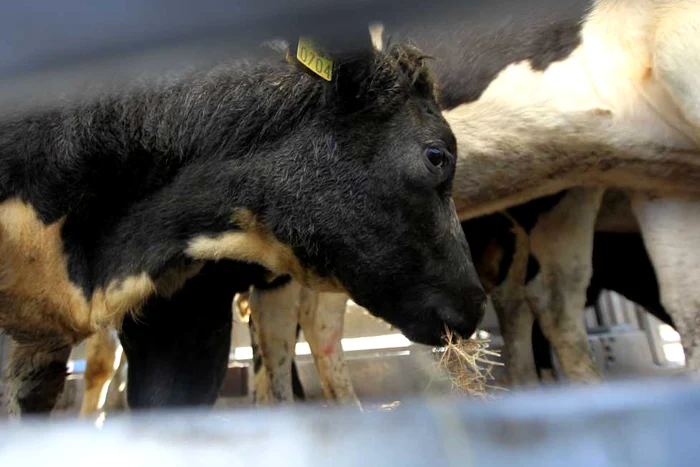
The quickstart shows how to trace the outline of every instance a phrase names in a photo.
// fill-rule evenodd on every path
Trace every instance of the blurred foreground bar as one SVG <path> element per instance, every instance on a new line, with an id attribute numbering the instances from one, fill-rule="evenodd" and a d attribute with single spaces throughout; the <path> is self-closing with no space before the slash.
<path id="1" fill-rule="evenodd" d="M 455 400 L 405 402 L 393 411 L 368 413 L 308 406 L 295 409 L 226 411 L 222 412 L 143 414 L 137 417 L 107 418 L 102 429 L 76 420 L 44 422 L 26 421 L 18 425 L 0 425 L 0 465 L 29 467 L 50 465 L 75 467 L 100 465 L 137 467 L 205 465 L 209 467 L 247 465 L 278 467 L 282 460 L 285 467 L 346 466 L 527 466 L 627 466 L 696 465 L 700 456 L 697 429 L 700 424 L 700 385 L 678 380 L 612 384 L 598 387 L 554 388 L 535 393 L 523 393 L 488 402 Z"/>
<path id="2" fill-rule="evenodd" d="M 432 20 L 460 15 L 482 21 L 496 20 L 526 11 L 561 9 L 578 0 L 537 0 L 534 4 L 517 0 L 208 0 L 100 0 L 89 2 L 81 0 L 33 0 L 24 2 L 5 2 L 0 19 L 0 113 L 24 109 L 31 106 L 50 104 L 60 97 L 70 97 L 75 93 L 85 94 L 87 87 L 96 92 L 104 86 L 126 82 L 146 72 L 156 75 L 186 67 L 205 67 L 221 59 L 256 53 L 263 41 L 278 37 L 293 39 L 302 34 L 352 41 L 373 21 L 384 21 L 394 24 L 419 19 L 429 25 Z"/>

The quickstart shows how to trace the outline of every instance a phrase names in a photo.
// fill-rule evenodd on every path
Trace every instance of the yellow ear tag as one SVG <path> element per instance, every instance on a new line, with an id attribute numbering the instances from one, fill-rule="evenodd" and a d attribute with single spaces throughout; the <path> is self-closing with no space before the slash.
<path id="1" fill-rule="evenodd" d="M 332 80 L 333 61 L 321 55 L 310 41 L 302 37 L 299 40 L 296 58 L 310 70 L 324 79 L 328 81 Z"/>

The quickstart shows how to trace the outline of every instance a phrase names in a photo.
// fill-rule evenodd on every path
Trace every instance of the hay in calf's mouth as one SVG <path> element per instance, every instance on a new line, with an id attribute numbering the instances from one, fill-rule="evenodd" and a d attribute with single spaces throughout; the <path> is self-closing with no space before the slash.
<path id="1" fill-rule="evenodd" d="M 493 359 L 500 357 L 499 351 L 488 350 L 488 340 L 472 339 L 465 339 L 455 335 L 450 331 L 446 329 L 446 341 L 438 365 L 442 369 L 446 371 L 455 391 L 471 396 L 486 397 L 488 389 L 503 389 L 497 386 L 488 383 L 494 380 L 492 372 L 494 366 L 502 366 L 502 363 Z"/>

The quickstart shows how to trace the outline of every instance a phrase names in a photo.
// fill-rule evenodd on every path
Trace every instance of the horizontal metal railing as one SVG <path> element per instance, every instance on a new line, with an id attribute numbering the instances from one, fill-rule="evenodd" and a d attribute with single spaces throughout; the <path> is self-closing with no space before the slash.
<path id="1" fill-rule="evenodd" d="M 405 401 L 392 410 L 371 413 L 314 406 L 290 409 L 148 414 L 128 417 L 108 417 L 101 430 L 86 421 L 67 420 L 11 426 L 0 423 L 0 465 L 29 467 L 51 465 L 76 467 L 103 464 L 119 466 L 146 466 L 166 464 L 170 467 L 205 465 L 209 467 L 237 465 L 278 466 L 282 458 L 286 466 L 407 466 L 444 465 L 466 467 L 478 465 L 501 466 L 628 466 L 695 465 L 700 457 L 700 444 L 695 441 L 696 428 L 700 423 L 700 385 L 683 382 L 647 382 L 642 387 L 630 383 L 514 394 L 495 403 L 462 399 Z"/>

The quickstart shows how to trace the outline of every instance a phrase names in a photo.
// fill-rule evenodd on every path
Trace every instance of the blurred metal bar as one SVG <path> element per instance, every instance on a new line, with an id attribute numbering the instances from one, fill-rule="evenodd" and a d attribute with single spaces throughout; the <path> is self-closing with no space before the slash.
<path id="1" fill-rule="evenodd" d="M 294 38 L 301 34 L 331 37 L 351 37 L 372 21 L 389 21 L 394 24 L 415 19 L 428 22 L 433 18 L 464 16 L 483 22 L 522 12 L 562 10 L 581 0 L 537 0 L 534 5 L 516 0 L 293 0 L 199 0 L 195 2 L 184 0 L 107 0 L 88 2 L 80 0 L 30 0 L 25 2 L 7 2 L 0 17 L 0 113 L 16 110 L 32 105 L 51 103 L 61 94 L 85 93 L 85 87 L 129 81 L 145 72 L 157 74 L 186 67 L 202 67 L 221 59 L 260 50 L 259 43 L 274 37 Z"/>
<path id="2" fill-rule="evenodd" d="M 700 444 L 696 442 L 696 430 L 700 423 L 700 385 L 683 382 L 659 382 L 628 383 L 596 387 L 560 388 L 509 396 L 497 401 L 451 400 L 406 402 L 391 412 L 358 413 L 353 410 L 312 407 L 225 412 L 144 414 L 133 418 L 107 419 L 100 431 L 83 421 L 26 422 L 16 426 L 0 425 L 0 465 L 29 467 L 50 465 L 75 467 L 100 465 L 137 467 L 205 465 L 209 467 L 239 465 L 278 466 L 281 460 L 288 467 L 343 466 L 414 466 L 437 465 L 467 467 L 478 466 L 627 466 L 696 465 L 700 454 Z"/>

